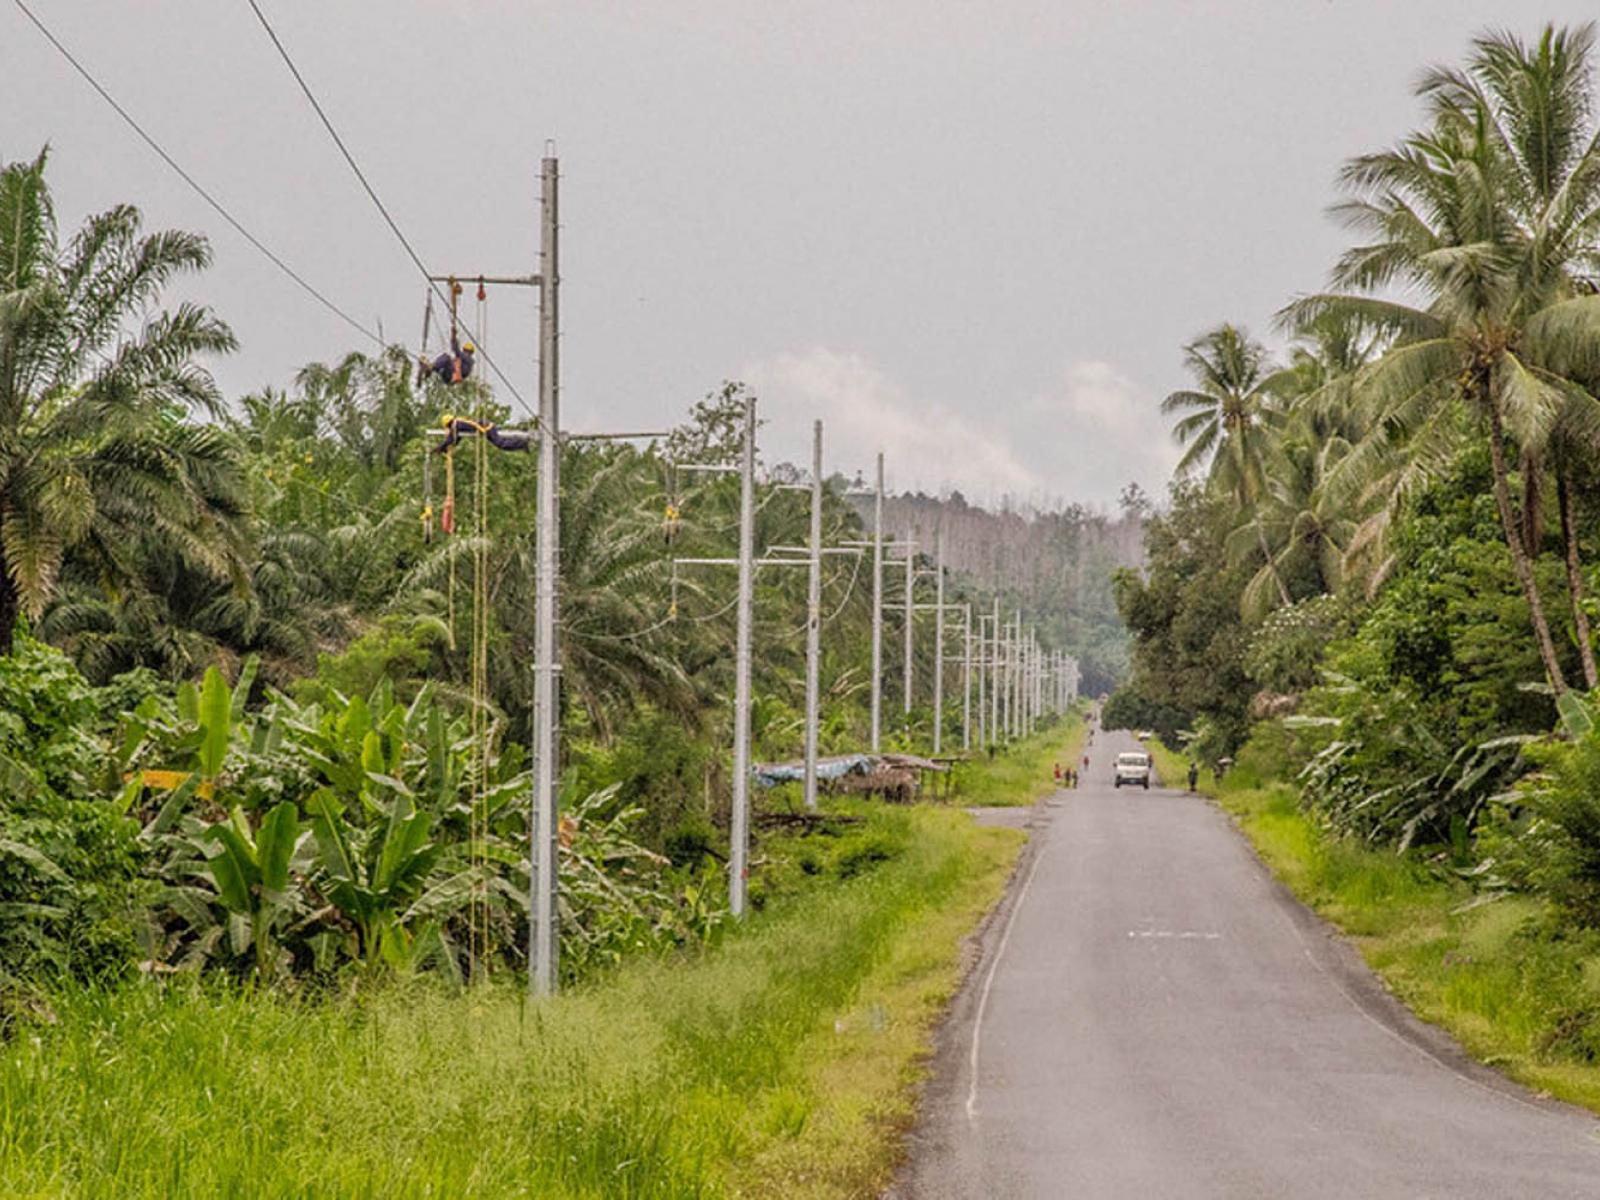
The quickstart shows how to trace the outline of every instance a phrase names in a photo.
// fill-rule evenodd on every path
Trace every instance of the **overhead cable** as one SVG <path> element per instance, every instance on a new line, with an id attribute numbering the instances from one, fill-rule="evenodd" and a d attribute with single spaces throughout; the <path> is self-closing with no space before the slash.
<path id="1" fill-rule="evenodd" d="M 386 344 L 378 334 L 349 314 L 304 278 L 233 216 L 231 212 L 178 163 L 158 141 L 142 127 L 22 0 L 13 0 L 16 6 L 63 57 L 141 139 L 198 195 L 242 237 L 298 286 L 335 316 L 381 347 Z"/>
<path id="2" fill-rule="evenodd" d="M 433 293 L 447 305 L 449 301 L 369 180 L 314 93 L 256 0 L 246 0 L 250 7 L 324 127 L 366 193 Z M 542 427 L 543 423 L 491 357 L 486 347 L 479 344 L 477 349 L 496 376 L 517 400 L 529 417 Z"/>

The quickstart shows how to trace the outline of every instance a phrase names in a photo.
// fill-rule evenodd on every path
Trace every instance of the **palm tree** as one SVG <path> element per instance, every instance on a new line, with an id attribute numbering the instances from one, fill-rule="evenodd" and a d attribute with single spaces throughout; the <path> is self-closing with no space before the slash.
<path id="1" fill-rule="evenodd" d="M 1161 402 L 1162 413 L 1188 412 L 1172 428 L 1177 441 L 1187 448 L 1176 470 L 1182 476 L 1207 467 L 1207 487 L 1233 496 L 1242 515 L 1253 514 L 1266 495 L 1276 456 L 1272 420 L 1279 414 L 1274 389 L 1283 382 L 1282 375 L 1271 368 L 1265 349 L 1235 325 L 1223 324 L 1185 347 L 1185 361 L 1198 386 L 1172 392 Z M 1258 548 L 1284 605 L 1291 603 L 1289 592 L 1273 561 L 1273 555 L 1259 521 L 1253 522 Z"/>
<path id="2" fill-rule="evenodd" d="M 33 161 L 0 167 L 0 652 L 9 653 L 18 612 L 37 620 L 57 593 L 69 554 L 90 563 L 103 587 L 138 590 L 142 573 L 137 550 L 153 536 L 204 577 L 245 588 L 246 547 L 237 458 L 222 434 L 184 424 L 190 411 L 215 412 L 221 404 L 214 382 L 194 359 L 234 348 L 233 335 L 209 310 L 187 303 L 147 319 L 144 314 L 172 278 L 207 266 L 210 252 L 203 238 L 174 230 L 141 236 L 138 210 L 123 205 L 88 220 L 70 244 L 61 247 L 45 178 L 46 151 Z"/>
<path id="3" fill-rule="evenodd" d="M 643 705 L 698 720 L 698 688 L 681 664 L 671 612 L 671 566 L 661 536 L 659 465 L 651 454 L 618 446 L 569 446 L 563 455 L 562 606 L 559 639 L 565 691 L 602 741 L 609 741 L 623 716 Z M 536 468 L 534 456 L 490 451 L 481 464 L 489 474 L 485 536 L 480 540 L 474 527 L 475 507 L 464 499 L 457 517 L 459 533 L 422 549 L 414 565 L 394 587 L 397 608 L 439 616 L 449 608 L 451 564 L 455 563 L 456 652 L 450 666 L 463 675 L 473 603 L 474 556 L 481 547 L 487 553 L 486 595 L 489 607 L 489 691 L 496 705 L 512 718 L 514 735 L 522 738 L 529 713 L 526 666 L 533 659 L 536 534 L 532 511 L 521 499 L 531 494 Z M 474 442 L 455 465 L 458 495 L 473 496 L 479 463 Z M 693 583 L 685 580 L 679 589 L 687 600 Z"/>
<path id="4" fill-rule="evenodd" d="M 1600 150 L 1572 132 L 1588 113 L 1573 97 L 1586 93 L 1588 27 L 1570 35 L 1547 30 L 1536 52 L 1505 35 L 1483 38 L 1467 72 L 1435 71 L 1421 88 L 1434 102 L 1434 125 L 1390 150 L 1352 160 L 1342 175 L 1355 197 L 1338 208 L 1352 226 L 1375 234 L 1374 241 L 1347 252 L 1334 272 L 1335 285 L 1356 290 L 1302 298 L 1284 311 L 1288 321 L 1304 324 L 1334 311 L 1395 339 L 1395 345 L 1357 381 L 1383 430 L 1374 457 L 1401 442 L 1423 476 L 1459 428 L 1453 409 L 1461 401 L 1488 435 L 1496 506 L 1550 684 L 1558 694 L 1567 688 L 1532 567 L 1532 553 L 1511 497 L 1508 443 L 1513 440 L 1532 469 L 1563 428 L 1596 445 L 1597 403 L 1579 382 L 1600 368 L 1600 297 L 1581 293 L 1577 277 L 1594 262 L 1594 233 L 1600 222 Z M 1397 284 L 1423 296 L 1420 308 L 1375 295 Z"/>
<path id="5" fill-rule="evenodd" d="M 1276 580 L 1314 578 L 1318 593 L 1333 593 L 1343 581 L 1345 559 L 1358 525 L 1347 504 L 1326 485 L 1326 481 L 1351 447 L 1337 434 L 1322 441 L 1300 437 L 1285 445 L 1281 467 L 1272 478 L 1269 494 L 1249 520 L 1231 533 L 1225 545 L 1231 562 L 1238 563 L 1258 552 L 1263 537 L 1272 553 L 1242 591 L 1240 606 L 1245 619 L 1258 620 L 1274 607 L 1272 589 Z"/>

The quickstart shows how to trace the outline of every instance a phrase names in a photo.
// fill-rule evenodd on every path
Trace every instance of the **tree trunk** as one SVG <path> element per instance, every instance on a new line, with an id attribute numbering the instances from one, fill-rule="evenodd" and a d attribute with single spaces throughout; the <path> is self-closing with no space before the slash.
<path id="1" fill-rule="evenodd" d="M 15 627 L 20 608 L 19 600 L 14 584 L 4 563 L 0 559 L 0 657 L 9 657 L 14 647 L 14 639 Z"/>
<path id="2" fill-rule="evenodd" d="M 1558 697 L 1568 690 L 1555 650 L 1545 613 L 1533 574 L 1532 564 L 1522 540 L 1520 527 L 1510 502 L 1503 429 L 1497 402 L 1488 396 L 1486 405 L 1490 426 L 1491 457 L 1495 497 L 1507 545 L 1512 557 L 1514 568 L 1527 600 L 1541 658 L 1551 687 Z"/>
<path id="3" fill-rule="evenodd" d="M 1593 690 L 1599 683 L 1588 618 L 1584 608 L 1585 590 L 1580 561 L 1574 495 L 1568 476 L 1568 469 L 1562 465 L 1557 472 L 1558 500 L 1569 596 L 1584 675 L 1586 689 Z"/>
<path id="4" fill-rule="evenodd" d="M 1522 476 L 1523 490 L 1521 518 L 1521 534 L 1526 553 L 1532 559 L 1536 560 L 1541 550 L 1544 530 L 1543 519 L 1543 472 L 1542 465 L 1538 458 L 1524 451 L 1521 455 L 1519 465 Z"/>
<path id="5" fill-rule="evenodd" d="M 1254 520 L 1259 546 L 1266 561 L 1266 565 L 1277 587 L 1283 606 L 1287 607 L 1292 604 L 1291 598 L 1276 566 L 1259 519 Z"/>

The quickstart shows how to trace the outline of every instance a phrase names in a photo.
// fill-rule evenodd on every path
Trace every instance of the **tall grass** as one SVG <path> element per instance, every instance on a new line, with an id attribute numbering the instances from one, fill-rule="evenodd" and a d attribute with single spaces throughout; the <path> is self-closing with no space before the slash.
<path id="1" fill-rule="evenodd" d="M 7 1196 L 403 1197 L 488 1196 L 662 1197 L 868 1194 L 884 1182 L 894 1157 L 893 1130 L 909 1120 L 911 1087 L 930 1024 L 955 982 L 960 938 L 999 894 L 1019 839 L 1009 831 L 979 829 L 958 811 L 921 808 L 883 813 L 899 852 L 868 873 L 776 903 L 759 920 L 697 957 L 633 962 L 604 980 L 547 1002 L 527 1002 L 509 985 L 456 994 L 415 983 L 352 999 L 307 999 L 214 986 L 168 984 L 61 995 L 51 1021 L 23 1027 L 0 1051 L 0 1190 Z"/>
<path id="2" fill-rule="evenodd" d="M 1053 768 L 1057 762 L 1064 768 L 1079 762 L 1087 730 L 1081 706 L 1068 712 L 1051 725 L 998 751 L 992 759 L 979 750 L 971 762 L 958 765 L 954 802 L 971 806 L 1023 805 L 1032 803 L 1055 788 Z"/>

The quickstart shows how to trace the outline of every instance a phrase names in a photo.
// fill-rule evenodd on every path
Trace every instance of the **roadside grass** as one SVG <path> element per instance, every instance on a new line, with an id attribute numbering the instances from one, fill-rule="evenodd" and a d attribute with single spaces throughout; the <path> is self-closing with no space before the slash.
<path id="1" fill-rule="evenodd" d="M 1048 728 L 999 750 L 991 760 L 981 749 L 969 762 L 958 765 L 956 786 L 951 799 L 958 804 L 971 807 L 1029 805 L 1055 789 L 1053 769 L 1056 762 L 1065 768 L 1081 760 L 1087 728 L 1082 703 Z"/>
<path id="2" fill-rule="evenodd" d="M 256 993 L 216 984 L 154 983 L 59 994 L 50 1019 L 15 1028 L 0 1049 L 0 1176 L 6 1196 L 167 1197 L 579 1197 L 854 1196 L 875 1194 L 889 1179 L 910 1119 L 932 1025 L 959 979 L 961 940 L 1000 896 L 1023 835 L 979 826 L 952 808 L 852 808 L 864 820 L 850 834 L 886 853 L 865 864 L 830 858 L 812 888 L 776 896 L 752 922 L 699 953 L 630 962 L 609 976 L 545 1002 L 525 1002 L 509 984 L 455 993 L 425 982 L 399 984 L 353 999 Z M 765 852 L 790 854 L 780 837 Z"/>
<path id="3" fill-rule="evenodd" d="M 1345 932 L 1389 989 L 1423 1019 L 1447 1029 L 1473 1055 L 1536 1090 L 1600 1111 L 1600 936 L 1558 929 L 1542 900 L 1509 895 L 1488 902 L 1441 865 L 1332 837 L 1298 806 L 1295 789 L 1238 772 L 1217 785 L 1203 777 L 1200 788 L 1233 816 L 1267 865 L 1304 902 Z M 1154 750 L 1164 779 L 1169 769 L 1185 770 L 1187 760 L 1161 745 Z"/>

